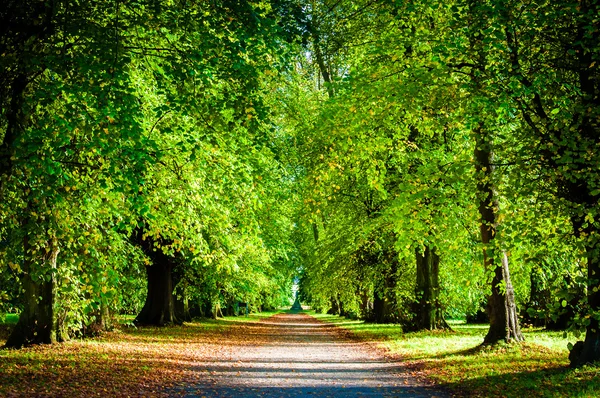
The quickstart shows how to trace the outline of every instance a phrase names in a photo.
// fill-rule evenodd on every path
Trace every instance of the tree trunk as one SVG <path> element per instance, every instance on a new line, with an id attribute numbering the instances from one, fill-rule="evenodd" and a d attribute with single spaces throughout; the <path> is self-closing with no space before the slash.
<path id="1" fill-rule="evenodd" d="M 483 344 L 493 344 L 502 340 L 520 342 L 524 339 L 519 327 L 513 288 L 510 279 L 508 260 L 506 253 L 502 251 L 501 265 L 496 262 L 494 256 L 493 244 L 495 238 L 497 223 L 497 213 L 499 206 L 495 191 L 492 159 L 493 155 L 491 138 L 481 126 L 475 131 L 476 137 L 476 144 L 474 156 L 477 175 L 477 188 L 479 195 L 479 204 L 478 208 L 481 218 L 480 232 L 483 245 L 484 265 L 486 269 L 493 272 L 491 295 L 487 298 L 487 310 L 490 321 L 490 327 L 484 340 Z M 501 286 L 504 282 L 506 295 L 502 292 Z"/>
<path id="2" fill-rule="evenodd" d="M 586 330 L 586 336 L 582 346 L 581 351 L 571 362 L 571 366 L 581 366 L 586 364 L 595 362 L 600 360 L 600 327 L 599 320 L 593 316 L 589 318 L 590 322 Z M 600 290 L 588 289 L 588 306 L 597 313 L 600 311 Z M 600 262 L 596 260 L 592 262 L 588 261 L 588 279 L 598 281 L 598 280 L 600 273 Z M 599 286 L 597 281 L 594 285 Z"/>
<path id="3" fill-rule="evenodd" d="M 177 259 L 164 253 L 152 238 L 148 237 L 144 237 L 143 228 L 139 228 L 131 238 L 141 249 L 150 260 L 150 264 L 146 266 L 147 282 L 147 291 L 145 303 L 141 311 L 133 322 L 140 325 L 149 325 L 162 326 L 170 324 L 181 324 L 176 315 L 173 291 L 177 283 L 180 279 L 180 274 L 174 273 L 174 269 L 177 265 Z M 165 246 L 165 242 L 159 239 L 160 246 Z"/>
<path id="4" fill-rule="evenodd" d="M 140 313 L 135 320 L 135 324 L 164 326 L 170 324 L 182 324 L 177 318 L 175 312 L 175 307 L 173 293 L 174 287 L 171 274 L 173 266 L 171 259 L 165 255 L 158 249 L 155 253 L 152 264 L 146 267 L 147 277 L 147 294 L 145 303 Z"/>
<path id="5" fill-rule="evenodd" d="M 384 292 L 380 293 L 375 293 L 373 304 L 373 313 L 370 321 L 376 323 L 386 323 L 389 318 L 390 312 L 390 306 L 385 296 Z"/>
<path id="6" fill-rule="evenodd" d="M 189 301 L 187 297 L 186 292 L 187 283 L 185 283 L 179 287 L 180 291 L 179 294 L 175 294 L 174 299 L 176 318 L 184 322 L 190 322 L 192 319 L 189 306 Z"/>
<path id="7" fill-rule="evenodd" d="M 393 259 L 390 265 L 390 269 L 384 272 L 382 276 L 383 280 L 383 286 L 381 292 L 375 292 L 373 302 L 373 313 L 369 320 L 370 322 L 379 323 L 398 323 L 398 317 L 396 313 L 397 308 L 397 304 L 394 290 L 396 286 L 396 280 L 397 264 L 395 259 Z"/>
<path id="8" fill-rule="evenodd" d="M 571 367 L 577 367 L 595 362 L 600 361 L 600 323 L 597 317 L 592 316 L 588 318 L 590 322 L 586 329 L 586 336 L 584 341 L 577 343 L 569 356 Z M 587 301 L 589 307 L 589 311 L 593 311 L 596 315 L 600 313 L 600 260 L 598 250 L 597 238 L 588 238 L 587 257 L 588 266 Z M 594 228 L 590 233 L 598 234 L 598 231 L 591 225 L 588 229 Z"/>
<path id="9" fill-rule="evenodd" d="M 502 275 L 505 287 L 504 299 L 506 330 L 505 341 L 509 342 L 514 339 L 517 341 L 524 341 L 524 338 L 521 332 L 518 318 L 518 314 L 515 297 L 514 290 L 510 276 L 508 257 L 505 251 L 502 251 L 502 258 L 501 263 Z"/>
<path id="10" fill-rule="evenodd" d="M 358 315 L 360 319 L 365 319 L 369 316 L 368 315 L 372 309 L 371 306 L 371 301 L 368 299 L 370 298 L 368 293 L 366 289 L 361 289 L 359 293 L 356 294 L 358 294 L 360 298 L 359 309 L 359 313 Z"/>
<path id="11" fill-rule="evenodd" d="M 338 315 L 340 316 L 347 317 L 349 314 L 344 305 L 344 302 L 339 298 L 339 294 L 337 299 L 338 303 Z"/>
<path id="12" fill-rule="evenodd" d="M 49 244 L 49 250 L 42 260 L 45 273 L 39 276 L 33 274 L 31 257 L 26 256 L 23 266 L 23 274 L 21 281 L 24 292 L 24 307 L 17 324 L 6 342 L 6 347 L 20 348 L 24 345 L 33 344 L 51 344 L 56 342 L 57 323 L 54 306 L 56 297 L 55 280 L 55 272 L 57 264 L 57 258 L 60 250 L 54 238 Z M 24 253 L 30 253 L 29 237 L 24 238 Z"/>
<path id="13" fill-rule="evenodd" d="M 330 308 L 327 312 L 328 314 L 333 315 L 337 315 L 339 316 L 341 311 L 340 304 L 337 298 L 338 297 L 334 297 L 330 298 Z"/>
<path id="14" fill-rule="evenodd" d="M 219 301 L 216 301 L 213 307 L 212 315 L 213 319 L 217 320 L 220 316 L 222 318 L 224 317 L 222 311 L 221 306 Z"/>
<path id="15" fill-rule="evenodd" d="M 110 331 L 112 328 L 112 322 L 111 318 L 110 309 L 106 298 L 102 297 L 101 300 L 99 315 L 99 324 L 102 331 Z"/>
<path id="16" fill-rule="evenodd" d="M 416 278 L 416 292 L 417 298 L 416 311 L 416 318 L 414 324 L 415 330 L 424 330 L 449 329 L 449 325 L 445 322 L 439 300 L 439 257 L 436 252 L 435 248 L 431 248 L 427 245 L 423 251 L 415 249 L 417 271 Z"/>
<path id="17" fill-rule="evenodd" d="M 92 312 L 94 319 L 91 323 L 84 327 L 84 336 L 96 336 L 103 332 L 112 330 L 112 323 L 110 311 L 106 298 L 100 296 L 99 301 L 99 308 Z"/>
<path id="18" fill-rule="evenodd" d="M 543 289 L 540 276 L 542 274 L 542 270 L 536 267 L 532 267 L 530 274 L 530 293 L 529 300 L 527 304 L 527 311 L 524 312 L 524 322 L 536 327 L 540 327 L 547 326 L 547 317 L 545 314 L 541 316 L 544 312 L 547 301 L 548 289 Z"/>

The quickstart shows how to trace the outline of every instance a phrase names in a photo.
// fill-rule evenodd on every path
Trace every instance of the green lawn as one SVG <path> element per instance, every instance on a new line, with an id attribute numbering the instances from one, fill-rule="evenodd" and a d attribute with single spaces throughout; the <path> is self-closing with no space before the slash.
<path id="1" fill-rule="evenodd" d="M 273 311 L 254 312 L 246 316 L 242 314 L 238 316 L 226 316 L 219 319 L 229 322 L 245 323 L 249 322 L 258 321 L 286 311 L 280 310 L 275 310 Z"/>
<path id="2" fill-rule="evenodd" d="M 548 332 L 537 329 L 524 329 L 526 343 L 519 345 L 502 344 L 495 347 L 479 348 L 487 329 L 487 325 L 468 325 L 458 322 L 451 322 L 453 331 L 403 333 L 397 325 L 377 325 L 335 316 L 310 313 L 319 319 L 347 329 L 359 338 L 375 342 L 394 356 L 406 361 L 410 367 L 425 373 L 429 378 L 440 384 L 445 385 L 461 396 L 492 397 L 600 397 L 600 367 L 585 367 L 581 369 L 568 369 L 568 353 L 567 344 L 576 340 L 572 337 L 565 339 L 562 332 Z"/>

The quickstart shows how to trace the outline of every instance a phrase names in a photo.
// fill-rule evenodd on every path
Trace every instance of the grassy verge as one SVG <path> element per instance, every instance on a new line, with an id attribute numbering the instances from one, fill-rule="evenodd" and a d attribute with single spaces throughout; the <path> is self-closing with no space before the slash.
<path id="1" fill-rule="evenodd" d="M 243 315 L 235 316 L 228 316 L 221 318 L 228 322 L 234 322 L 245 323 L 257 321 L 268 318 L 274 315 L 284 312 L 283 310 L 275 310 L 273 311 L 269 311 L 255 312 L 251 313 L 247 316 Z"/>
<path id="2" fill-rule="evenodd" d="M 376 342 L 394 356 L 402 358 L 411 368 L 420 370 L 428 377 L 438 383 L 446 386 L 460 396 L 492 397 L 600 397 L 600 367 L 585 367 L 581 369 L 568 369 L 568 354 L 567 343 L 576 339 L 564 339 L 561 332 L 546 332 L 539 329 L 524 329 L 526 343 L 521 345 L 510 345 L 502 344 L 492 348 L 478 348 L 487 330 L 487 325 L 467 325 L 456 322 L 452 323 L 453 331 L 403 333 L 397 325 L 377 325 L 335 316 L 310 313 L 317 318 L 350 330 L 355 335 L 364 340 Z"/>

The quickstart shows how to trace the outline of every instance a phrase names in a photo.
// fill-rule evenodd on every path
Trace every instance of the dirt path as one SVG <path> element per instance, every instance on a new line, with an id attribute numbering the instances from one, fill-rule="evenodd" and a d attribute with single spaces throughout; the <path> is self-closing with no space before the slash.
<path id="1" fill-rule="evenodd" d="M 260 322 L 248 324 L 234 330 L 228 339 L 237 339 L 251 344 L 232 345 L 226 356 L 195 363 L 192 367 L 197 379 L 194 383 L 174 391 L 174 395 L 209 397 L 447 397 L 447 394 L 412 377 L 401 364 L 386 360 L 382 355 L 365 344 L 345 339 L 334 326 L 322 323 L 307 315 L 301 314 L 279 314 Z"/>

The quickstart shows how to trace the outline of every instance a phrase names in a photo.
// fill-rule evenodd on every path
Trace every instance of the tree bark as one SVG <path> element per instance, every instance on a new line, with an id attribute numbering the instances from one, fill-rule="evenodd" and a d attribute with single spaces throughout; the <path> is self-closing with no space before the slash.
<path id="1" fill-rule="evenodd" d="M 600 322 L 595 316 L 589 317 L 590 323 L 586 329 L 586 337 L 581 346 L 581 350 L 571 357 L 571 366 L 576 367 L 593 363 L 600 360 Z M 596 314 L 600 313 L 600 289 L 596 289 L 599 285 L 598 281 L 600 278 L 600 262 L 598 258 L 597 250 L 595 250 L 592 257 L 588 257 L 588 280 L 593 281 L 588 284 L 588 304 L 591 310 L 595 311 Z"/>
<path id="2" fill-rule="evenodd" d="M 5 345 L 6 347 L 19 348 L 25 345 L 34 344 L 51 344 L 57 341 L 56 337 L 58 326 L 54 307 L 56 298 L 55 279 L 55 272 L 57 264 L 57 258 L 60 250 L 57 242 L 54 238 L 49 244 L 49 251 L 42 259 L 44 271 L 43 275 L 35 275 L 31 256 L 25 256 L 21 281 L 24 292 L 24 307 L 17 324 L 11 333 Z M 29 253 L 31 249 L 27 235 L 24 239 L 24 252 Z"/>
<path id="3" fill-rule="evenodd" d="M 85 326 L 84 331 L 84 335 L 89 336 L 96 336 L 103 332 L 112 330 L 112 323 L 110 309 L 106 299 L 107 298 L 101 297 L 99 299 L 99 307 L 91 314 L 94 316 L 94 320 L 89 325 Z"/>
<path id="4" fill-rule="evenodd" d="M 171 259 L 165 255 L 158 249 L 154 256 L 153 263 L 146 267 L 147 279 L 147 292 L 145 304 L 140 313 L 136 318 L 134 322 L 141 325 L 151 325 L 162 326 L 170 324 L 181 324 L 175 313 L 175 306 L 173 294 L 174 287 L 172 279 L 172 273 L 173 265 Z"/>
<path id="5" fill-rule="evenodd" d="M 187 282 L 183 282 L 185 283 L 179 285 L 179 294 L 175 294 L 174 298 L 175 312 L 177 319 L 186 322 L 191 322 L 192 318 L 189 305 L 189 301 L 187 297 L 186 292 Z"/>
<path id="6" fill-rule="evenodd" d="M 504 340 L 508 342 L 512 340 L 520 341 L 524 341 L 524 338 L 521 332 L 518 318 L 518 314 L 513 286 L 510 277 L 508 257 L 505 251 L 502 251 L 502 258 L 501 263 L 502 275 L 505 287 L 504 297 L 505 301 L 504 305 L 505 309 L 506 335 Z"/>
<path id="7" fill-rule="evenodd" d="M 180 279 L 179 275 L 173 271 L 178 263 L 176 258 L 170 255 L 165 254 L 157 244 L 161 242 L 161 246 L 165 246 L 165 242 L 160 240 L 156 242 L 150 237 L 144 237 L 143 228 L 137 229 L 132 237 L 133 242 L 141 248 L 144 253 L 150 260 L 150 264 L 146 266 L 147 284 L 147 291 L 145 303 L 142 309 L 134 321 L 134 323 L 141 325 L 149 325 L 162 326 L 172 324 L 181 324 L 175 313 L 174 289 L 177 283 Z"/>
<path id="8" fill-rule="evenodd" d="M 594 313 L 588 318 L 589 322 L 586 328 L 586 332 L 585 341 L 576 343 L 576 349 L 573 349 L 569 358 L 571 367 L 578 367 L 600 361 L 600 323 L 597 317 L 600 312 L 600 245 L 598 241 L 598 236 L 600 232 L 590 221 L 584 229 L 584 220 L 578 219 L 574 219 L 573 223 L 577 234 L 585 233 L 585 238 L 587 261 L 587 303 L 589 308 L 588 313 Z"/>
<path id="9" fill-rule="evenodd" d="M 426 245 L 425 250 L 415 249 L 416 263 L 417 272 L 416 277 L 416 293 L 417 299 L 414 326 L 415 330 L 424 330 L 449 329 L 449 325 L 445 322 L 439 300 L 439 257 L 435 249 Z"/>
<path id="10" fill-rule="evenodd" d="M 358 317 L 361 319 L 366 319 L 368 315 L 372 310 L 372 302 L 369 295 L 367 290 L 363 288 L 356 294 L 360 297 L 359 308 L 359 312 Z"/>
<path id="11" fill-rule="evenodd" d="M 478 208 L 481 219 L 480 233 L 483 245 L 484 265 L 486 269 L 493 272 L 491 291 L 487 301 L 487 310 L 490 321 L 490 327 L 484 340 L 483 344 L 494 344 L 502 340 L 519 342 L 524 341 L 518 322 L 518 316 L 515 303 L 514 292 L 510 278 L 508 260 L 506 253 L 502 251 L 501 265 L 496 262 L 492 245 L 495 238 L 499 205 L 495 191 L 492 159 L 493 155 L 491 139 L 481 126 L 475 131 L 476 137 L 476 143 L 474 156 L 477 175 L 477 188 L 479 196 L 479 204 Z M 504 293 L 500 286 L 505 286 Z"/>
<path id="12" fill-rule="evenodd" d="M 221 308 L 220 301 L 216 300 L 213 306 L 212 315 L 213 319 L 217 320 L 219 317 L 223 318 L 224 316 Z"/>
<path id="13" fill-rule="evenodd" d="M 397 260 L 389 257 L 390 262 L 390 268 L 382 273 L 382 288 L 380 292 L 375 292 L 373 300 L 373 315 L 367 320 L 374 323 L 398 323 L 398 316 L 396 313 L 398 306 L 396 300 L 394 291 L 396 284 Z M 392 249 L 391 256 L 396 254 Z"/>
<path id="14" fill-rule="evenodd" d="M 336 296 L 330 298 L 330 307 L 327 313 L 331 315 L 336 315 L 340 316 L 342 312 L 342 306 L 338 298 L 338 297 L 337 293 Z"/>
<path id="15" fill-rule="evenodd" d="M 384 291 L 380 294 L 376 293 L 373 302 L 373 315 L 369 321 L 380 324 L 383 323 L 391 323 L 396 321 L 393 316 L 393 306 L 388 299 L 388 298 Z"/>

